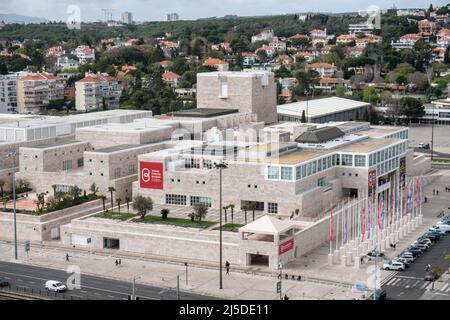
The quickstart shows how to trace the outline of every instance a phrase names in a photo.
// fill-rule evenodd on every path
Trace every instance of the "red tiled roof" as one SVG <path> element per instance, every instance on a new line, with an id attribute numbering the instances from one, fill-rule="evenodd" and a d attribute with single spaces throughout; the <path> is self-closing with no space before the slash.
<path id="1" fill-rule="evenodd" d="M 323 84 L 327 83 L 331 83 L 340 84 L 347 83 L 350 81 L 339 78 L 321 78 L 319 81 L 319 83 Z"/>
<path id="2" fill-rule="evenodd" d="M 298 34 L 294 35 L 288 38 L 291 39 L 309 39 L 309 36 L 301 34 Z"/>
<path id="3" fill-rule="evenodd" d="M 211 66 L 217 65 L 220 64 L 224 64 L 228 63 L 220 59 L 214 58 L 209 58 L 204 61 L 204 65 Z"/>
<path id="4" fill-rule="evenodd" d="M 172 79 L 176 78 L 177 79 L 181 78 L 181 76 L 173 72 L 165 72 L 167 73 L 163 73 L 162 76 L 163 79 Z"/>
<path id="5" fill-rule="evenodd" d="M 241 56 L 244 57 L 255 57 L 256 59 L 257 55 L 254 53 L 241 53 Z"/>
<path id="6" fill-rule="evenodd" d="M 89 75 L 82 79 L 77 82 L 86 83 L 98 83 L 108 81 L 117 81 L 117 79 L 106 74 L 98 74 L 94 75 Z"/>
<path id="7" fill-rule="evenodd" d="M 25 81 L 34 81 L 51 80 L 55 80 L 58 78 L 48 73 L 38 73 L 36 74 L 29 74 L 20 78 L 20 80 Z"/>
<path id="8" fill-rule="evenodd" d="M 308 68 L 314 68 L 312 69 L 319 68 L 331 69 L 336 67 L 328 63 L 314 63 L 312 64 L 308 64 Z"/>

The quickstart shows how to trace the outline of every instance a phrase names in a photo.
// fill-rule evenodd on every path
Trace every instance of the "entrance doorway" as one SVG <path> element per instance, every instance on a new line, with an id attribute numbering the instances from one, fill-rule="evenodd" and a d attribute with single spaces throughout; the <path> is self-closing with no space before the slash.
<path id="1" fill-rule="evenodd" d="M 268 267 L 269 265 L 269 257 L 268 255 L 252 254 L 248 254 L 249 265 L 253 266 L 257 266 Z"/>
<path id="2" fill-rule="evenodd" d="M 346 197 L 353 198 L 357 198 L 358 196 L 358 189 L 350 188 L 344 188 L 343 191 L 343 196 Z"/>
<path id="3" fill-rule="evenodd" d="M 119 239 L 107 238 L 103 238 L 103 248 L 108 249 L 120 249 L 120 241 Z"/>

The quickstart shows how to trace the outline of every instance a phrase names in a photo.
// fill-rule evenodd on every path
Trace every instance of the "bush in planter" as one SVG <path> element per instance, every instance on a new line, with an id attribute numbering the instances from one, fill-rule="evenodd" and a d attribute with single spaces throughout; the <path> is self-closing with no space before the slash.
<path id="1" fill-rule="evenodd" d="M 163 220 L 166 220 L 170 212 L 170 210 L 168 209 L 162 209 L 161 212 L 161 216 Z"/>

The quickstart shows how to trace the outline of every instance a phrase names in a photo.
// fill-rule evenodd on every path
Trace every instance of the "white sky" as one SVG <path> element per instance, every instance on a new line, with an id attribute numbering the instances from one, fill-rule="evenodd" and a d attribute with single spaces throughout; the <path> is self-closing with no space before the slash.
<path id="1" fill-rule="evenodd" d="M 180 19 L 193 19 L 217 16 L 221 17 L 228 14 L 236 14 L 240 16 L 259 15 L 267 15 L 291 13 L 306 11 L 337 12 L 345 12 L 362 10 L 371 5 L 375 5 L 384 9 L 391 8 L 395 2 L 396 8 L 407 8 L 416 7 L 427 8 L 430 3 L 438 6 L 447 4 L 448 0 L 329 0 L 310 1 L 300 0 L 0 0 L 0 13 L 12 13 L 45 18 L 51 20 L 66 21 L 70 14 L 66 12 L 69 5 L 76 5 L 80 7 L 82 21 L 93 21 L 103 19 L 102 8 L 113 9 L 113 18 L 119 21 L 121 12 L 128 11 L 132 12 L 134 20 L 145 21 L 164 20 L 167 13 L 176 12 L 180 15 Z"/>

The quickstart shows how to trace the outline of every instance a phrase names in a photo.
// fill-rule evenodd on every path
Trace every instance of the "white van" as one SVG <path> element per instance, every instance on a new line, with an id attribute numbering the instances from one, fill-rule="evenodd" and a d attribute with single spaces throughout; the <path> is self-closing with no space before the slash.
<path id="1" fill-rule="evenodd" d="M 434 229 L 444 233 L 449 233 L 450 231 L 450 225 L 442 224 L 438 224 L 432 228 L 434 228 Z"/>
<path id="2" fill-rule="evenodd" d="M 62 282 L 53 280 L 50 280 L 45 283 L 45 289 L 49 291 L 52 291 L 60 293 L 61 292 L 65 292 L 67 289 L 66 284 L 65 286 Z"/>

